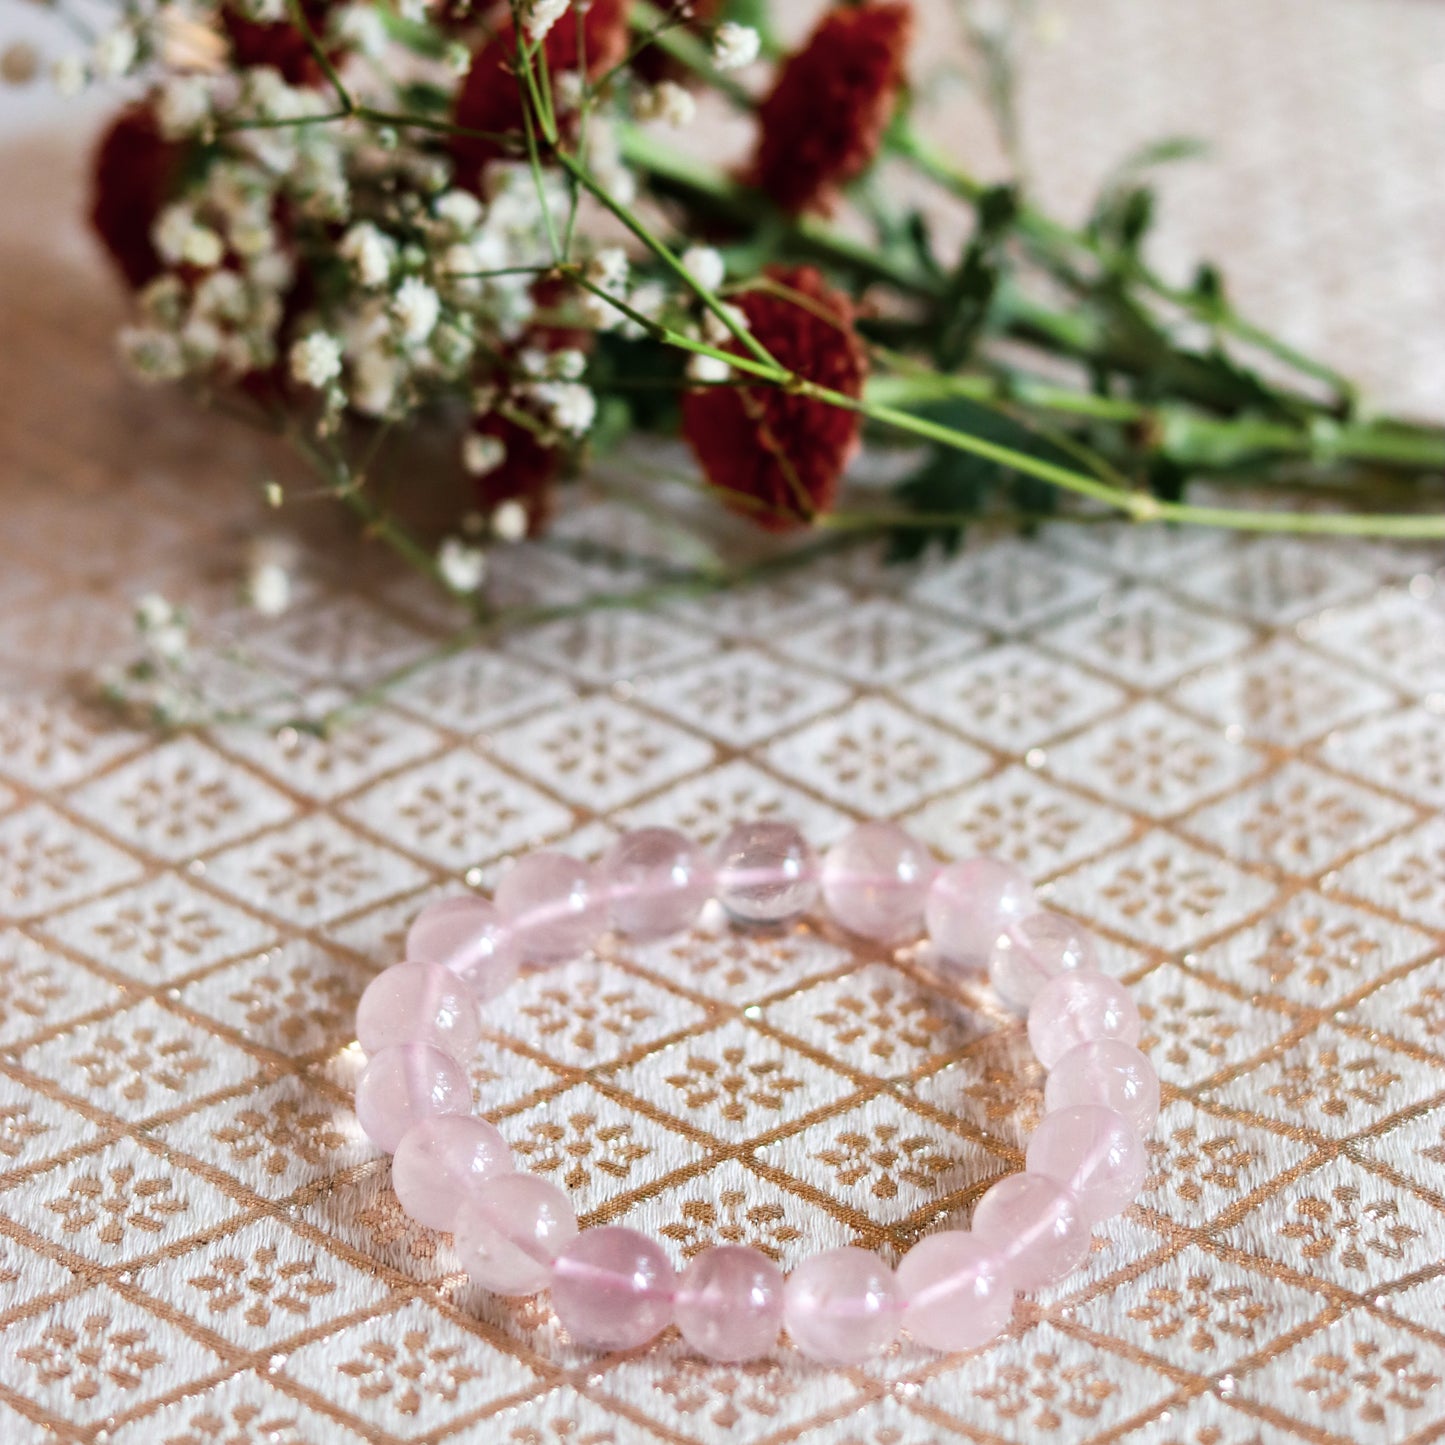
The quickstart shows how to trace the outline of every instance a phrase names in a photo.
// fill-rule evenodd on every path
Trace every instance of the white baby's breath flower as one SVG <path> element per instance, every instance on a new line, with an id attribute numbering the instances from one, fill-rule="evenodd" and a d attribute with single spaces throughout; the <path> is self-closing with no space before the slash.
<path id="1" fill-rule="evenodd" d="M 394 240 L 368 220 L 352 225 L 342 238 L 337 253 L 350 264 L 357 279 L 363 287 L 378 288 L 385 285 L 390 278 L 397 248 Z"/>
<path id="2" fill-rule="evenodd" d="M 530 41 L 539 42 L 544 39 L 569 8 L 571 0 L 525 0 L 522 6 L 524 27 Z"/>
<path id="3" fill-rule="evenodd" d="M 586 79 L 580 71 L 566 70 L 554 75 L 553 82 L 557 105 L 563 112 L 571 112 L 581 109 L 586 92 Z"/>
<path id="4" fill-rule="evenodd" d="M 671 302 L 671 297 L 666 287 L 656 281 L 648 281 L 636 286 L 630 298 L 630 307 L 640 316 L 650 321 L 660 321 Z M 630 339 L 635 339 L 645 334 L 644 328 L 631 317 L 626 317 L 618 327 L 619 332 Z"/>
<path id="5" fill-rule="evenodd" d="M 588 358 L 582 351 L 575 348 L 563 348 L 551 354 L 548 366 L 548 372 L 551 376 L 570 381 L 575 381 L 581 378 L 585 372 Z"/>
<path id="6" fill-rule="evenodd" d="M 175 611 L 169 601 L 159 592 L 151 592 L 142 595 L 135 600 L 133 613 L 136 627 L 143 632 L 170 625 L 175 616 Z"/>
<path id="7" fill-rule="evenodd" d="M 211 320 L 201 316 L 192 316 L 180 331 L 180 341 L 187 359 L 194 365 L 206 366 L 214 363 L 221 354 L 226 341 L 224 334 Z"/>
<path id="8" fill-rule="evenodd" d="M 597 407 L 595 394 L 586 386 L 574 381 L 547 380 L 535 383 L 528 388 L 529 395 L 545 412 L 551 424 L 563 432 L 580 436 L 589 430 L 595 419 Z"/>
<path id="9" fill-rule="evenodd" d="M 689 378 L 700 383 L 720 383 L 728 380 L 732 374 L 732 368 L 726 361 L 711 355 L 695 352 L 689 359 L 686 369 Z"/>
<path id="10" fill-rule="evenodd" d="M 469 192 L 453 188 L 441 195 L 434 204 L 434 211 L 437 219 L 445 223 L 460 237 L 466 237 L 482 222 L 483 208 L 478 198 Z"/>
<path id="11" fill-rule="evenodd" d="M 64 98 L 72 98 L 80 94 L 85 88 L 89 79 L 89 73 L 84 59 L 80 55 L 71 54 L 57 59 L 52 68 L 52 82 L 57 93 Z"/>
<path id="12" fill-rule="evenodd" d="M 211 94 L 206 81 L 199 76 L 181 75 L 167 78 L 161 85 L 157 105 L 157 119 L 163 135 L 170 139 L 186 137 L 200 131 L 211 117 Z"/>
<path id="13" fill-rule="evenodd" d="M 589 125 L 587 135 L 587 159 L 593 178 L 620 205 L 630 205 L 636 199 L 638 187 L 636 174 L 623 162 L 620 140 L 615 127 L 603 115 L 594 115 Z"/>
<path id="14" fill-rule="evenodd" d="M 529 518 L 525 507 L 519 500 L 511 499 L 500 504 L 493 513 L 490 520 L 492 533 L 499 540 L 510 543 L 519 542 L 527 537 L 529 529 Z"/>
<path id="15" fill-rule="evenodd" d="M 391 411 L 395 403 L 402 374 L 401 365 L 395 357 L 378 345 L 372 345 L 361 351 L 352 367 L 351 404 L 361 414 L 382 418 Z"/>
<path id="16" fill-rule="evenodd" d="M 696 117 L 696 102 L 691 93 L 684 87 L 674 81 L 664 80 L 650 89 L 642 92 L 637 98 L 635 109 L 638 119 L 645 121 L 657 120 L 674 129 L 687 128 Z"/>
<path id="17" fill-rule="evenodd" d="M 159 593 L 148 593 L 136 600 L 134 615 L 136 627 L 149 655 L 167 662 L 178 662 L 187 652 L 189 645 L 189 622 L 184 612 L 174 607 Z"/>
<path id="18" fill-rule="evenodd" d="M 289 608 L 292 596 L 291 579 L 285 568 L 276 563 L 263 563 L 254 567 L 247 578 L 246 587 L 246 597 L 249 604 L 260 616 L 271 618 L 279 616 Z"/>
<path id="19" fill-rule="evenodd" d="M 462 449 L 463 466 L 470 475 L 480 477 L 492 473 L 504 462 L 506 455 L 505 445 L 499 437 L 472 432 L 465 437 Z"/>
<path id="20" fill-rule="evenodd" d="M 173 274 L 166 273 L 147 284 L 138 295 L 139 308 L 145 317 L 158 325 L 173 328 L 182 322 L 186 303 L 186 289 L 181 279 Z"/>
<path id="21" fill-rule="evenodd" d="M 195 224 L 194 211 L 185 203 L 172 203 L 159 213 L 151 228 L 151 240 L 162 259 L 171 264 L 179 263 L 183 258 L 187 239 Z"/>
<path id="22" fill-rule="evenodd" d="M 181 258 L 190 265 L 202 269 L 209 269 L 219 265 L 225 253 L 225 246 L 219 234 L 209 227 L 197 225 L 192 227 L 186 237 Z"/>
<path id="23" fill-rule="evenodd" d="M 625 251 L 620 247 L 601 248 L 588 260 L 585 274 L 592 283 L 609 292 L 619 294 L 625 290 L 629 274 L 629 260 Z"/>
<path id="24" fill-rule="evenodd" d="M 123 25 L 102 35 L 96 42 L 93 53 L 93 64 L 96 75 L 106 78 L 118 78 L 127 74 L 135 63 L 138 53 L 138 38 L 133 28 Z"/>
<path id="25" fill-rule="evenodd" d="M 128 370 L 139 380 L 149 383 L 158 383 L 178 380 L 185 375 L 185 360 L 179 340 L 173 333 L 148 326 L 124 328 L 119 334 L 118 343 L 121 357 Z"/>
<path id="26" fill-rule="evenodd" d="M 702 316 L 701 327 L 703 339 L 716 346 L 724 346 L 734 339 L 734 332 L 719 315 L 709 309 Z M 741 308 L 724 302 L 721 310 L 741 330 L 748 330 L 747 316 Z"/>
<path id="27" fill-rule="evenodd" d="M 446 538 L 437 550 L 437 567 L 447 587 L 457 594 L 466 595 L 476 591 L 485 579 L 486 559 L 483 551 L 466 543 L 458 538 Z"/>
<path id="28" fill-rule="evenodd" d="M 245 282 L 236 271 L 218 270 L 211 273 L 202 280 L 194 294 L 193 306 L 196 314 L 236 323 L 246 315 L 248 301 Z"/>
<path id="29" fill-rule="evenodd" d="M 693 246 L 685 250 L 680 259 L 683 266 L 699 285 L 708 291 L 715 292 L 720 288 L 726 278 L 726 264 L 722 255 L 715 248 L 704 246 Z"/>
<path id="30" fill-rule="evenodd" d="M 409 276 L 400 284 L 392 300 L 391 313 L 403 340 L 409 344 L 420 345 L 429 338 L 437 323 L 440 313 L 440 300 L 435 291 L 418 276 Z"/>
<path id="31" fill-rule="evenodd" d="M 378 8 L 372 4 L 361 3 L 347 5 L 334 12 L 331 22 L 331 31 L 344 47 L 368 57 L 377 57 L 385 51 L 388 39 L 384 21 Z"/>
<path id="32" fill-rule="evenodd" d="M 529 346 L 521 349 L 516 356 L 516 363 L 520 371 L 529 376 L 539 378 L 548 376 L 551 364 L 551 355 L 541 347 Z"/>
<path id="33" fill-rule="evenodd" d="M 713 40 L 712 55 L 714 66 L 721 71 L 731 71 L 746 67 L 757 59 L 760 49 L 760 36 L 755 28 L 733 22 L 725 22 L 718 27 Z"/>
<path id="34" fill-rule="evenodd" d="M 323 389 L 340 376 L 342 368 L 342 344 L 337 338 L 323 331 L 314 331 L 292 345 L 288 358 L 291 375 L 300 384 L 317 389 Z"/>

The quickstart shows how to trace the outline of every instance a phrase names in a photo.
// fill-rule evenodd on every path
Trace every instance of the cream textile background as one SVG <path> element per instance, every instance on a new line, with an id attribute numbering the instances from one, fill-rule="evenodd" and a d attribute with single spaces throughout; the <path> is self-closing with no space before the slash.
<path id="1" fill-rule="evenodd" d="M 76 677 L 129 654 L 128 599 L 150 587 L 190 604 L 206 638 L 237 632 L 256 661 L 303 693 L 352 686 L 430 650 L 447 621 L 425 590 L 336 543 L 308 561 L 303 605 L 262 629 L 236 608 L 234 580 L 266 454 L 254 439 L 119 382 L 105 340 L 119 307 L 74 219 L 83 130 L 29 108 L 0 159 L 0 370 L 0 1440 L 157 1445 L 352 1445 L 361 1440 L 571 1445 L 784 1440 L 840 1445 L 1121 1440 L 1136 1445 L 1429 1440 L 1445 1435 L 1445 821 L 1445 625 L 1433 551 L 1094 529 L 981 547 L 955 562 L 900 573 L 858 560 L 759 594 L 550 624 L 438 666 L 331 746 L 234 727 L 168 740 L 119 728 L 76 703 Z M 460 1284 L 445 1240 L 406 1224 L 347 1107 L 351 1005 L 423 898 L 473 868 L 489 883 L 506 855 L 543 839 L 591 851 L 631 822 L 666 820 L 710 837 L 724 821 L 761 810 L 795 818 L 822 844 L 859 816 L 899 816 L 949 856 L 986 848 L 1013 856 L 1101 933 L 1111 963 L 1134 979 L 1168 1097 L 1142 1204 L 1103 1231 L 1080 1278 L 1020 1310 L 1010 1335 L 976 1356 L 946 1360 L 907 1348 L 851 1372 L 776 1357 L 738 1370 L 704 1365 L 671 1340 L 631 1357 L 595 1361 L 566 1347 L 543 1309 L 486 1304 Z M 661 1231 L 680 1257 L 713 1238 L 759 1241 L 785 1261 L 834 1242 L 902 1247 L 1015 1164 L 1040 1100 L 1017 1036 L 980 998 L 947 997 L 914 969 L 806 931 L 781 940 L 698 939 L 559 970 L 515 989 L 474 1066 L 478 1094 L 529 1166 L 566 1182 L 583 1210 Z M 1030 82 L 1033 152 L 1045 188 L 1068 207 L 1129 146 L 1166 128 L 1214 136 L 1219 158 L 1175 177 L 1166 258 L 1203 248 L 1225 260 L 1247 302 L 1367 376 L 1396 403 L 1441 409 L 1445 10 L 1422 3 L 1077 0 Z M 628 578 L 553 550 L 500 565 L 501 594 L 569 599 Z M 562 530 L 647 545 L 645 529 L 602 500 Z M 259 672 L 218 655 L 210 675 L 244 705 Z"/>

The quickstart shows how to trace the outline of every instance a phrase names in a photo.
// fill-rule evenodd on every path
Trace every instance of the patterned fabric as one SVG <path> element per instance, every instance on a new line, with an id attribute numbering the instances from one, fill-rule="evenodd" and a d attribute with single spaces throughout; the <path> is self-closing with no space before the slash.
<path id="1" fill-rule="evenodd" d="M 427 589 L 342 541 L 319 509 L 297 610 L 259 627 L 234 595 L 241 541 L 258 517 L 243 484 L 283 465 L 251 436 L 118 383 L 104 339 L 115 309 L 80 242 L 39 249 L 73 204 L 78 143 L 21 144 L 0 157 L 7 192 L 28 198 L 0 218 L 7 345 L 0 353 L 0 518 L 0 1440 L 151 1445 L 352 1445 L 413 1440 L 558 1445 L 794 1440 L 831 1445 L 1123 1440 L 1128 1445 L 1241 1445 L 1434 1438 L 1445 1424 L 1445 963 L 1444 622 L 1432 551 L 1097 528 L 981 544 L 959 560 L 898 572 L 859 557 L 736 596 L 550 621 L 437 664 L 332 741 L 232 724 L 172 739 L 125 728 L 81 702 L 78 678 L 130 652 L 129 598 L 154 587 L 193 609 L 209 686 L 241 712 L 352 688 L 430 655 L 450 621 Z M 1132 980 L 1167 1096 L 1141 1205 L 1103 1229 L 1079 1276 L 1021 1309 L 1008 1336 L 976 1356 L 944 1359 L 906 1346 L 858 1370 L 825 1370 L 789 1353 L 735 1369 L 701 1363 L 671 1338 L 632 1357 L 597 1360 L 568 1348 L 542 1306 L 484 1300 L 459 1277 L 447 1239 L 408 1224 L 349 1110 L 353 1003 L 422 901 L 463 878 L 490 886 L 508 855 L 546 841 L 593 854 L 631 823 L 669 821 L 702 837 L 755 812 L 794 818 L 821 844 L 862 816 L 897 816 L 947 856 L 1002 852 L 1099 931 L 1109 964 Z M 1018 1031 L 980 992 L 951 993 L 916 967 L 805 928 L 783 938 L 708 937 L 633 949 L 522 981 L 503 1001 L 473 1068 L 478 1098 L 528 1166 L 565 1185 L 587 1216 L 654 1230 L 680 1261 L 715 1240 L 754 1242 L 784 1262 L 850 1239 L 891 1252 L 956 1216 L 1018 1158 L 1042 1099 Z M 1189 111 L 1222 140 L 1223 164 L 1182 183 L 1198 203 L 1266 173 L 1281 186 L 1244 231 L 1223 203 L 1202 224 L 1303 340 L 1324 326 L 1346 361 L 1392 362 L 1395 393 L 1438 400 L 1439 344 L 1414 263 L 1439 233 L 1437 105 L 1445 12 L 1411 3 L 1112 3 L 1070 6 L 1068 35 L 1041 59 L 1038 135 L 1112 156 Z M 646 580 L 566 543 L 656 544 L 650 525 L 600 493 L 551 548 L 502 560 L 492 586 L 507 603 L 568 600 Z M 1312 256 L 1290 187 L 1308 192 Z"/>

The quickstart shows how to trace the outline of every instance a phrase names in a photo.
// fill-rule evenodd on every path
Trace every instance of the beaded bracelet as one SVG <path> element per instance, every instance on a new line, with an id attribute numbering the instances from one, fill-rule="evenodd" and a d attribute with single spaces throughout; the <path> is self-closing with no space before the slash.
<path id="1" fill-rule="evenodd" d="M 640 1347 L 671 1323 L 700 1354 L 721 1361 L 743 1361 L 771 1350 L 781 1324 L 803 1354 L 828 1363 L 856 1363 L 891 1342 L 901 1326 L 921 1344 L 948 1351 L 980 1347 L 1007 1326 L 1014 1293 L 1061 1282 L 1088 1252 L 1091 1227 L 1130 1204 L 1145 1175 L 1144 1139 L 1160 1107 L 1158 1077 L 1138 1047 L 1140 1015 L 1122 985 L 1099 971 L 1092 941 L 1072 919 L 1041 909 L 1027 880 L 1011 865 L 983 857 L 939 868 L 925 846 L 891 823 L 864 823 L 818 861 L 797 829 L 775 821 L 733 827 L 713 857 L 672 829 L 648 828 L 623 835 L 597 867 L 550 850 L 523 857 L 501 880 L 492 903 L 473 895 L 434 902 L 419 914 L 406 939 L 407 962 L 384 970 L 366 989 L 357 1010 L 357 1040 L 370 1057 L 356 1085 L 356 1112 L 364 1133 L 393 1157 L 391 1179 L 404 1211 L 424 1226 L 450 1230 L 470 1279 L 494 1293 L 523 1296 L 549 1287 L 555 1313 L 574 1342 L 605 1351 Z M 1028 1142 L 1025 1170 L 996 1182 L 977 1202 L 970 1228 L 924 1236 L 893 1270 L 878 1255 L 854 1246 L 830 1250 L 800 1263 L 787 1277 L 756 1248 L 726 1245 L 700 1251 L 678 1276 L 659 1243 L 628 1227 L 608 1226 L 581 1231 L 564 1191 L 534 1174 L 513 1171 L 508 1147 L 495 1127 L 475 1117 L 465 1060 L 480 1039 L 479 1005 L 502 993 L 524 962 L 543 966 L 582 956 L 609 927 L 638 940 L 655 940 L 689 928 L 712 897 L 740 927 L 779 927 L 802 917 L 820 893 L 836 923 L 885 946 L 917 940 L 924 927 L 940 968 L 963 976 L 984 968 L 1003 1003 L 1026 1016 L 1029 1041 L 1048 1074 L 1044 1118 Z"/>

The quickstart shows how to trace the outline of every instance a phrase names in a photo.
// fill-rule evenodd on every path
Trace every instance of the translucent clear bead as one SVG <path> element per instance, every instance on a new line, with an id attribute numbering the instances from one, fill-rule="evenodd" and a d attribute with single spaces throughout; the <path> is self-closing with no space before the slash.
<path id="1" fill-rule="evenodd" d="M 1085 1259 L 1090 1247 L 1090 1235 L 1073 1194 L 1054 1179 L 1025 1171 L 1006 1176 L 988 1189 L 973 1210 L 972 1231 L 991 1241 L 1008 1264 L 1017 1290 L 1030 1291 L 1062 1282 Z"/>
<path id="2" fill-rule="evenodd" d="M 1046 1176 L 1067 1187 L 1077 1198 L 1081 1215 L 1090 1226 L 1121 1212 L 1137 1197 L 1146 1173 L 1146 1158 L 1143 1145 L 1128 1120 L 1114 1110 L 1095 1105 L 1079 1105 L 1047 1113 L 1029 1141 L 1026 1154 L 1027 1171 Z"/>
<path id="3" fill-rule="evenodd" d="M 657 827 L 635 830 L 620 837 L 600 864 L 613 922 L 622 933 L 641 940 L 659 939 L 692 927 L 713 889 L 713 868 L 702 848 L 675 830 Z"/>
<path id="4" fill-rule="evenodd" d="M 985 969 L 999 937 L 1038 907 L 1030 881 L 1017 868 L 993 858 L 976 858 L 942 867 L 933 880 L 924 903 L 928 934 L 942 962 L 961 972 Z"/>
<path id="5" fill-rule="evenodd" d="M 548 1285 L 552 1265 L 560 1250 L 579 1235 L 576 1214 L 566 1194 L 557 1186 L 529 1172 L 497 1175 L 469 1188 L 455 1218 L 453 1229 L 457 1254 L 470 1279 L 481 1288 L 500 1295 L 528 1295 Z"/>
<path id="6" fill-rule="evenodd" d="M 595 871 L 589 864 L 556 851 L 540 851 L 522 858 L 502 877 L 495 894 L 496 908 L 512 936 L 520 960 L 540 964 L 552 964 L 580 957 L 592 947 L 607 926 L 606 898 Z"/>
<path id="7" fill-rule="evenodd" d="M 735 825 L 718 844 L 716 890 L 718 899 L 731 917 L 745 924 L 777 925 L 801 916 L 813 905 L 818 895 L 817 861 L 813 850 L 796 827 L 782 822 L 760 821 Z"/>
<path id="8" fill-rule="evenodd" d="M 481 1003 L 501 994 L 516 978 L 518 959 L 492 903 L 470 894 L 436 900 L 422 909 L 412 924 L 406 939 L 406 959 L 411 962 L 441 964 L 462 979 Z"/>
<path id="9" fill-rule="evenodd" d="M 645 1344 L 669 1325 L 677 1276 L 661 1246 L 640 1232 L 617 1225 L 586 1230 L 560 1252 L 552 1268 L 551 1299 L 558 1318 L 574 1342 L 598 1350 L 626 1350 Z"/>
<path id="10" fill-rule="evenodd" d="M 389 1153 L 394 1152 L 408 1129 L 428 1118 L 470 1112 L 473 1097 L 467 1072 L 449 1053 L 431 1044 L 403 1044 L 382 1049 L 371 1058 L 359 1076 L 355 1094 L 355 1112 L 362 1130 L 375 1145 Z"/>
<path id="11" fill-rule="evenodd" d="M 680 1277 L 674 1308 L 674 1320 L 687 1343 L 705 1357 L 722 1362 L 739 1362 L 760 1357 L 773 1349 L 782 1320 L 785 1280 L 779 1267 L 759 1250 L 744 1246 L 723 1245 L 705 1249 L 694 1257 Z"/>
<path id="12" fill-rule="evenodd" d="M 884 1349 L 895 1338 L 900 1324 L 901 1308 L 894 1272 L 876 1254 L 856 1247 L 844 1247 L 815 1254 L 798 1265 L 787 1279 L 784 1300 L 784 1318 L 791 1340 L 803 1354 L 821 1363 L 855 1364 Z"/>
<path id="13" fill-rule="evenodd" d="M 1028 1017 L 1028 1036 L 1036 1057 L 1045 1068 L 1052 1070 L 1066 1053 L 1081 1044 L 1111 1037 L 1136 1046 L 1142 1033 L 1138 1008 L 1122 984 L 1102 973 L 1091 972 L 1065 973 L 1044 986 L 1031 1004 Z"/>
<path id="14" fill-rule="evenodd" d="M 897 1283 L 904 1310 L 904 1325 L 912 1338 L 930 1348 L 947 1352 L 976 1348 L 989 1342 L 1007 1326 L 1012 1313 L 1014 1286 L 1009 1270 L 996 1244 L 971 1232 L 947 1231 L 924 1237 L 904 1256 L 897 1269 Z"/>
<path id="15" fill-rule="evenodd" d="M 938 866 L 927 847 L 894 823 L 870 822 L 859 826 L 825 855 L 820 884 L 829 913 L 842 927 L 864 938 L 887 944 L 897 944 L 917 938 L 923 930 L 924 899 Z"/>
<path id="16" fill-rule="evenodd" d="M 466 984 L 440 964 L 406 963 L 388 968 L 374 978 L 363 993 L 357 1007 L 356 1039 L 369 1055 L 399 1044 L 432 1043 L 463 1062 L 470 1058 L 480 1038 L 481 1026 L 475 1002 Z"/>
<path id="17" fill-rule="evenodd" d="M 1152 1133 L 1160 1108 L 1160 1087 L 1158 1076 L 1148 1058 L 1136 1048 L 1113 1038 L 1079 1045 L 1060 1058 L 1049 1075 L 1045 1091 L 1045 1106 L 1050 1111 L 1076 1105 L 1096 1103 L 1123 1115 L 1142 1139 Z"/>
<path id="18" fill-rule="evenodd" d="M 467 1192 L 486 1178 L 513 1171 L 511 1152 L 499 1131 L 489 1123 L 468 1114 L 427 1119 L 411 1127 L 401 1139 L 392 1160 L 392 1184 L 399 1202 L 407 1215 L 427 1228 L 450 1231 Z"/>
<path id="19" fill-rule="evenodd" d="M 989 979 L 1004 1004 L 1019 1014 L 1026 1013 L 1042 988 L 1060 974 L 1098 969 L 1097 953 L 1092 939 L 1085 928 L 1060 913 L 1040 910 L 1021 919 L 997 938 L 989 962 Z"/>

